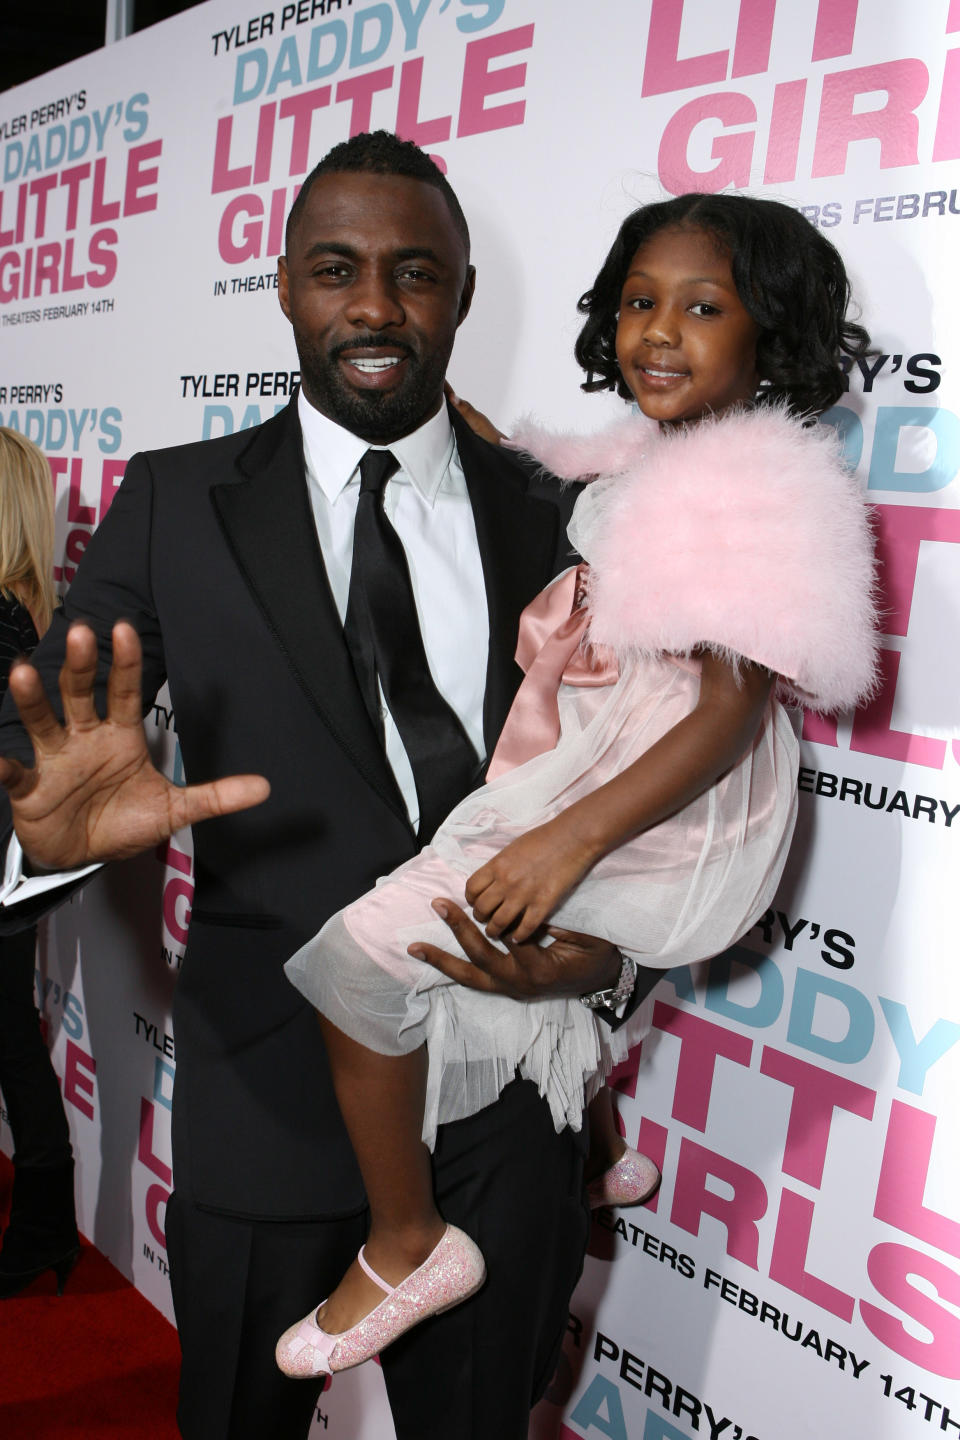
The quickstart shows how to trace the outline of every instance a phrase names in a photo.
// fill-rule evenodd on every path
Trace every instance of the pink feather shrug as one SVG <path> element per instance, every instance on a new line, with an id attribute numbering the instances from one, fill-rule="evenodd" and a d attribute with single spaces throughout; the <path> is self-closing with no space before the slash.
<path id="1" fill-rule="evenodd" d="M 590 567 L 587 596 L 590 640 L 619 654 L 668 652 L 684 656 L 701 646 L 732 660 L 745 656 L 779 674 L 781 694 L 822 712 L 851 707 L 871 693 L 875 683 L 877 614 L 871 512 L 841 455 L 835 432 L 826 426 L 803 424 L 780 407 L 757 407 L 667 431 L 634 414 L 593 437 L 551 433 L 525 422 L 511 441 L 563 479 L 592 477 L 575 510 L 569 536 Z"/>

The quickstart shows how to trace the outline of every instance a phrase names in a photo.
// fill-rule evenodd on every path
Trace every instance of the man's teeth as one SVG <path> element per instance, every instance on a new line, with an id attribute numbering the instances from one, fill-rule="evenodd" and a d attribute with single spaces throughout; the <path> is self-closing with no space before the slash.
<path id="1" fill-rule="evenodd" d="M 383 357 L 351 358 L 350 363 L 366 373 L 372 373 L 389 368 L 398 364 L 400 360 L 400 356 Z"/>

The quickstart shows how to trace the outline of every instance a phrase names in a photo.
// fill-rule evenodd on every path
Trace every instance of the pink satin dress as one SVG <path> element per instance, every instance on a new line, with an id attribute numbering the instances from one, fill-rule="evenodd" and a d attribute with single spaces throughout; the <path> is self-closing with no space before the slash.
<path id="1" fill-rule="evenodd" d="M 336 916 L 285 967 L 290 980 L 338 1027 L 375 1052 L 400 1054 L 426 1043 L 429 1063 L 423 1138 L 432 1147 L 437 1125 L 471 1115 L 492 1102 L 517 1073 L 536 1082 L 558 1126 L 580 1127 L 584 1103 L 649 1024 L 646 1006 L 615 1032 L 575 999 L 520 1002 L 463 988 L 405 952 L 417 940 L 456 950 L 453 936 L 431 908 L 431 900 L 447 896 L 464 906 L 466 879 L 511 840 L 552 817 L 626 768 L 694 708 L 699 694 L 699 662 L 667 656 L 617 660 L 586 644 L 587 613 L 579 603 L 583 566 L 562 574 L 530 604 L 522 617 L 517 657 L 526 672 L 483 786 L 464 799 L 444 822 L 430 846 Z M 695 801 L 602 859 L 552 915 L 555 925 L 607 939 L 645 965 L 664 969 L 708 958 L 733 944 L 769 905 L 780 878 L 795 820 L 798 745 L 794 727 L 782 706 L 771 698 L 755 743 L 738 764 Z"/>

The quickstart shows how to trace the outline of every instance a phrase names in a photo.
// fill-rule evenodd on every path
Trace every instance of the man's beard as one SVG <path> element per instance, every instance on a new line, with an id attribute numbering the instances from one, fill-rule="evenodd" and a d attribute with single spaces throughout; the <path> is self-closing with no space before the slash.
<path id="1" fill-rule="evenodd" d="M 303 385 L 308 399 L 330 419 L 352 433 L 374 444 L 388 444 L 413 431 L 435 411 L 437 399 L 441 393 L 449 354 L 433 351 L 425 362 L 407 343 L 373 336 L 351 340 L 326 352 L 295 332 Z M 337 356 L 344 350 L 356 351 L 385 347 L 400 349 L 404 353 L 406 373 L 401 383 L 389 392 L 354 389 L 345 381 Z"/>

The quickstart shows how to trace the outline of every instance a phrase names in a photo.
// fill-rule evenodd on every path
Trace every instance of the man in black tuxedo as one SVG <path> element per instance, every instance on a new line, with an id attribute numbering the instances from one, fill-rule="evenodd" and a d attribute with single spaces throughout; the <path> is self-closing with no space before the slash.
<path id="1" fill-rule="evenodd" d="M 183 1351 L 179 1420 L 186 1440 L 303 1440 L 314 1405 L 314 1387 L 279 1375 L 272 1354 L 279 1333 L 332 1289 L 364 1240 L 364 1193 L 333 1094 L 315 1015 L 282 974 L 282 964 L 328 917 L 417 850 L 420 795 L 388 708 L 371 718 L 344 635 L 359 462 L 368 446 L 391 446 L 401 468 L 384 501 L 408 555 L 430 669 L 480 758 L 491 752 L 520 677 L 512 658 L 521 608 L 565 562 L 564 513 L 509 455 L 477 438 L 442 399 L 447 360 L 474 293 L 466 223 L 445 178 L 419 150 L 382 133 L 338 146 L 307 179 L 289 222 L 278 295 L 296 336 L 304 388 L 283 413 L 251 432 L 133 457 L 111 510 L 91 542 L 61 616 L 30 665 L 16 668 L 11 683 L 37 763 L 2 762 L 17 835 L 30 865 L 63 870 L 136 853 L 195 821 L 195 902 L 175 1006 L 174 1184 L 166 1224 L 172 1286 Z M 555 1133 L 546 1107 L 528 1082 L 515 1081 L 489 1110 L 442 1130 L 434 1161 L 439 1208 L 481 1243 L 491 1276 L 479 1296 L 401 1338 L 382 1359 L 400 1440 L 521 1440 L 530 1406 L 549 1381 L 586 1240 L 581 1137 Z M 453 928 L 490 983 L 513 993 L 583 993 L 614 985 L 621 963 L 609 946 L 577 936 L 499 957 L 458 911 Z M 190 788 L 177 791 L 148 764 L 140 715 L 167 678 Z M 6 754 L 18 751 L 13 717 L 0 737 Z M 64 725 L 49 708 L 58 673 Z"/>

